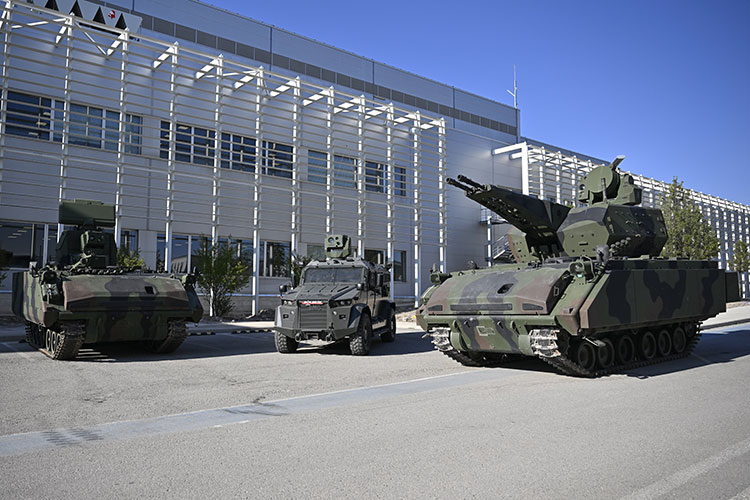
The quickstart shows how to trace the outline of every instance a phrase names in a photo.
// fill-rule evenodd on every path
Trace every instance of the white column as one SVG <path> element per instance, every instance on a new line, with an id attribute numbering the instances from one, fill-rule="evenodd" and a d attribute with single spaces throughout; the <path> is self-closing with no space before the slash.
<path id="1" fill-rule="evenodd" d="M 292 132 L 293 154 L 293 159 L 291 189 L 291 234 L 290 245 L 291 259 L 299 253 L 300 219 L 301 213 L 300 208 L 300 197 L 301 195 L 299 183 L 299 160 L 300 156 L 299 152 L 301 145 L 301 107 L 300 103 L 301 93 L 301 84 L 299 76 L 294 79 L 293 96 L 293 128 Z"/>
<path id="2" fill-rule="evenodd" d="M 116 174 L 115 214 L 116 216 L 114 234 L 116 246 L 119 248 L 121 244 L 122 218 L 123 169 L 124 165 L 125 145 L 126 147 L 125 139 L 127 131 L 127 91 L 128 51 L 129 33 L 126 28 L 125 38 L 121 44 L 121 60 L 120 83 L 119 106 L 118 141 L 117 151 Z"/>
<path id="3" fill-rule="evenodd" d="M 212 176 L 212 244 L 216 244 L 219 238 L 218 227 L 220 222 L 221 202 L 221 150 L 222 128 L 224 81 L 223 73 L 224 63 L 224 58 L 222 53 L 214 60 L 216 73 L 214 118 L 214 160 Z"/>
<path id="4" fill-rule="evenodd" d="M 364 141 L 364 122 L 366 101 L 364 95 L 360 95 L 358 100 L 357 113 L 357 134 L 358 138 L 357 145 L 357 160 L 356 175 L 357 197 L 357 227 L 358 253 L 361 258 L 364 258 L 365 249 L 364 232 L 364 227 L 366 215 L 365 210 L 365 196 Z"/>
<path id="5" fill-rule="evenodd" d="M 394 109 L 392 101 L 388 106 L 386 117 L 386 147 L 387 191 L 387 262 L 393 264 L 395 255 L 394 250 L 395 199 L 395 172 L 393 158 L 393 131 Z M 395 295 L 394 288 L 395 286 L 394 271 L 391 267 L 390 274 L 390 299 L 395 300 Z M 407 271 L 403 266 L 406 263 L 402 263 L 402 274 Z"/>
<path id="6" fill-rule="evenodd" d="M 69 141 L 71 102 L 72 49 L 73 27 L 73 20 L 71 15 L 64 19 L 66 39 L 66 72 L 64 86 L 63 131 L 61 141 L 60 172 L 58 202 L 61 202 L 67 195 L 67 172 L 69 152 L 68 140 Z M 57 239 L 59 242 L 64 228 L 63 224 L 58 223 Z"/>
<path id="7" fill-rule="evenodd" d="M 438 180 L 439 202 L 439 248 L 440 272 L 446 272 L 447 250 L 447 221 L 446 198 L 446 162 L 447 156 L 446 147 L 447 143 L 446 138 L 446 131 L 445 118 L 441 118 L 438 127 L 438 147 L 439 161 L 438 166 L 439 176 Z"/>
<path id="8" fill-rule="evenodd" d="M 333 218 L 334 202 L 333 179 L 334 142 L 333 133 L 333 123 L 335 100 L 334 88 L 329 86 L 327 101 L 326 126 L 327 130 L 326 135 L 326 235 L 333 232 Z"/>
<path id="9" fill-rule="evenodd" d="M 421 151 L 421 116 L 419 111 L 415 111 L 412 132 L 413 162 L 413 235 L 413 249 L 414 263 L 413 267 L 414 279 L 414 306 L 419 307 L 419 299 L 421 292 L 421 275 L 420 271 L 421 265 L 421 188 L 420 173 Z"/>
<path id="10" fill-rule="evenodd" d="M 178 57 L 179 51 L 178 42 L 174 42 L 172 52 L 170 59 L 171 63 L 170 74 L 170 91 L 169 114 L 170 123 L 169 146 L 169 150 L 167 170 L 167 191 L 165 221 L 165 249 L 164 270 L 168 272 L 171 268 L 172 246 L 172 233 L 174 190 L 175 169 L 176 133 L 176 107 L 177 75 Z"/>
<path id="11" fill-rule="evenodd" d="M 260 218 L 261 200 L 261 172 L 263 140 L 262 114 L 263 112 L 263 91 L 265 87 L 265 80 L 263 66 L 257 69 L 256 80 L 256 105 L 255 109 L 256 113 L 255 131 L 256 143 L 256 162 L 254 174 L 253 193 L 254 206 L 253 207 L 253 250 L 254 254 L 253 261 L 252 293 L 253 295 L 252 310 L 252 314 L 256 314 L 259 309 L 259 289 L 260 257 L 261 253 L 260 230 L 261 222 Z"/>

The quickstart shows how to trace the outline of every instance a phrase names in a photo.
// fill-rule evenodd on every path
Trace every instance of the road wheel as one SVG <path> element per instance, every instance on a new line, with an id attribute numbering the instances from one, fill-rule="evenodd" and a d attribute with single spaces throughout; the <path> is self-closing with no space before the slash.
<path id="1" fill-rule="evenodd" d="M 663 329 L 658 333 L 657 340 L 657 350 L 660 357 L 668 356 L 671 352 L 672 348 L 672 338 L 670 333 L 667 329 Z"/>
<path id="2" fill-rule="evenodd" d="M 276 348 L 279 353 L 292 353 L 297 351 L 298 345 L 298 341 L 279 332 L 275 332 L 274 336 L 275 340 L 275 344 Z"/>
<path id="3" fill-rule="evenodd" d="M 583 369 L 591 371 L 595 368 L 597 361 L 597 355 L 594 346 L 589 342 L 585 340 L 581 340 L 576 348 L 576 361 Z"/>
<path id="4" fill-rule="evenodd" d="M 636 351 L 635 344 L 631 335 L 627 334 L 623 334 L 617 339 L 616 346 L 616 355 L 618 364 L 627 364 L 632 362 L 635 358 Z"/>
<path id="5" fill-rule="evenodd" d="M 672 341 L 673 349 L 675 353 L 680 354 L 684 352 L 687 346 L 687 337 L 685 332 L 682 328 L 678 326 L 673 330 L 672 335 Z"/>
<path id="6" fill-rule="evenodd" d="M 350 350 L 353 355 L 362 356 L 367 355 L 370 350 L 372 339 L 372 326 L 370 317 L 368 313 L 363 313 L 359 321 L 357 332 L 349 337 L 350 346 Z"/>
<path id="7" fill-rule="evenodd" d="M 599 367 L 603 369 L 607 369 L 614 365 L 615 361 L 615 351 L 614 346 L 611 340 L 606 338 L 600 340 L 604 345 L 597 349 L 597 363 Z"/>
<path id="8" fill-rule="evenodd" d="M 395 341 L 396 337 L 396 317 L 395 312 L 391 311 L 390 317 L 388 321 L 387 330 L 383 333 L 382 333 L 380 337 L 383 342 L 391 342 Z"/>
<path id="9" fill-rule="evenodd" d="M 643 361 L 648 361 L 654 358 L 657 352 L 657 346 L 654 334 L 649 331 L 642 331 L 638 337 L 637 348 L 639 356 Z"/>
<path id="10" fill-rule="evenodd" d="M 164 339 L 151 341 L 149 342 L 149 346 L 152 352 L 160 354 L 173 353 L 184 341 L 188 335 L 187 327 L 184 320 L 170 320 L 168 323 L 168 331 L 167 335 Z"/>

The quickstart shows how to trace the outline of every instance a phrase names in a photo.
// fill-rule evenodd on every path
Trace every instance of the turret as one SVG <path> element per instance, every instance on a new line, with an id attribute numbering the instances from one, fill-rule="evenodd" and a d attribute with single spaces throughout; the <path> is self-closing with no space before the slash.
<path id="1" fill-rule="evenodd" d="M 572 208 L 550 201 L 543 200 L 494 185 L 481 185 L 463 176 L 458 176 L 458 180 L 448 179 L 448 183 L 463 189 L 468 197 L 498 214 L 515 227 L 508 234 L 509 243 L 514 256 L 518 262 L 531 262 L 564 255 L 573 257 L 586 256 L 594 258 L 604 253 L 615 256 L 634 257 L 644 255 L 657 256 L 668 239 L 663 216 L 659 209 L 639 207 L 641 200 L 641 188 L 636 187 L 632 176 L 618 171 L 617 166 L 624 160 L 624 156 L 618 156 L 611 164 L 594 168 L 583 180 L 578 189 L 578 200 L 587 206 Z"/>
<path id="2" fill-rule="evenodd" d="M 350 236 L 344 235 L 327 235 L 324 241 L 326 257 L 334 259 L 343 259 L 352 256 Z"/>
<path id="3" fill-rule="evenodd" d="M 114 206 L 96 201 L 84 200 L 67 200 L 61 202 L 59 206 L 59 224 L 74 225 L 75 229 L 68 229 L 64 231 L 56 247 L 56 255 L 57 265 L 61 267 L 70 266 L 94 268 L 103 268 L 116 265 L 116 257 L 117 251 L 113 235 L 102 230 L 104 228 L 111 228 L 115 226 L 115 215 Z"/>

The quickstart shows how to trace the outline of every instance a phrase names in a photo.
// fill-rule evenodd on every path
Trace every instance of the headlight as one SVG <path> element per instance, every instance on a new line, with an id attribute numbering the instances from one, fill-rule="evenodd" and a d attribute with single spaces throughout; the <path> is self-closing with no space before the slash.
<path id="1" fill-rule="evenodd" d="M 335 307 L 348 306 L 352 304 L 352 299 L 345 299 L 347 300 L 334 301 L 333 303 L 333 307 Z"/>
<path id="2" fill-rule="evenodd" d="M 292 300 L 282 299 L 281 303 L 283 304 L 281 305 L 294 305 L 294 301 Z"/>

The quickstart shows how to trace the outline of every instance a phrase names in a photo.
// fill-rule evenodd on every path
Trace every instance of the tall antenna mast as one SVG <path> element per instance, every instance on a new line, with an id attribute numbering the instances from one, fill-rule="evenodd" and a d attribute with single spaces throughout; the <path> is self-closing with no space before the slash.
<path id="1" fill-rule="evenodd" d="M 512 91 L 506 89 L 506 90 L 514 99 L 514 108 L 518 109 L 518 98 L 517 100 L 518 92 L 517 83 L 516 70 L 516 66 L 514 63 L 514 83 L 513 92 L 510 92 Z"/>

